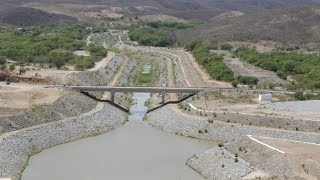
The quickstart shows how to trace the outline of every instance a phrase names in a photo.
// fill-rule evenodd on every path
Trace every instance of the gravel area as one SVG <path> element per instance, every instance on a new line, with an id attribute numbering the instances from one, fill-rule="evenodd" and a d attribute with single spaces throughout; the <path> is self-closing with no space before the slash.
<path id="1" fill-rule="evenodd" d="M 112 106 L 107 104 L 99 104 L 99 106 L 89 113 L 77 117 L 55 122 L 13 132 L 0 136 L 0 177 L 11 177 L 15 179 L 19 179 L 23 170 L 27 164 L 29 157 L 34 154 L 39 152 L 44 149 L 57 145 L 87 137 L 104 133 L 120 126 L 126 121 L 126 116 L 124 113 Z"/>
<path id="2" fill-rule="evenodd" d="M 320 179 L 320 162 L 315 160 L 310 159 L 306 159 L 308 160 L 304 161 L 304 168 L 307 173 L 310 174 L 318 179 Z"/>
<path id="3" fill-rule="evenodd" d="M 296 101 L 278 102 L 272 103 L 264 105 L 262 105 L 259 107 L 263 109 L 266 108 L 274 110 L 279 111 L 295 112 L 303 114 L 308 114 L 319 113 L 320 111 L 320 100 L 312 100 L 308 101 Z"/>
<path id="4" fill-rule="evenodd" d="M 214 180 L 214 179 L 227 180 L 236 179 L 240 179 L 244 177 L 255 170 L 250 164 L 241 158 L 237 157 L 233 154 L 223 148 L 213 148 L 199 155 L 194 156 L 187 161 L 187 165 L 198 172 L 207 179 Z"/>
<path id="5" fill-rule="evenodd" d="M 274 129 L 261 128 L 253 126 L 247 126 L 236 124 L 214 121 L 210 123 L 207 118 L 178 113 L 175 106 L 169 105 L 156 111 L 152 112 L 147 116 L 148 122 L 152 126 L 160 128 L 165 131 L 191 137 L 233 144 L 240 141 L 247 142 L 251 142 L 247 136 L 248 135 L 268 137 L 287 139 L 320 144 L 320 134 L 302 132 L 278 130 Z M 278 165 L 286 161 L 282 161 L 277 157 L 267 164 L 261 165 L 263 171 L 265 168 L 269 172 L 275 174 L 280 177 L 283 177 L 289 173 L 285 165 L 278 169 Z M 263 162 L 269 158 L 259 159 L 261 156 L 260 152 L 255 152 L 255 158 L 253 159 L 248 158 L 250 163 L 256 159 L 258 159 Z M 244 143 L 240 143 L 232 148 L 227 149 L 234 153 Z M 255 147 L 259 144 L 255 143 Z M 251 150 L 255 151 L 255 149 Z"/>

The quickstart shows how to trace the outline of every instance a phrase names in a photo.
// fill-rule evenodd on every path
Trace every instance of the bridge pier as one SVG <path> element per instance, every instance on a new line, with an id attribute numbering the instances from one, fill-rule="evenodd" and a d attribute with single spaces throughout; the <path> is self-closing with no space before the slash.
<path id="1" fill-rule="evenodd" d="M 165 102 L 165 91 L 162 91 L 162 104 L 166 103 Z"/>
<path id="2" fill-rule="evenodd" d="M 115 92 L 113 91 L 109 92 L 111 93 L 111 102 L 114 103 L 115 103 Z"/>

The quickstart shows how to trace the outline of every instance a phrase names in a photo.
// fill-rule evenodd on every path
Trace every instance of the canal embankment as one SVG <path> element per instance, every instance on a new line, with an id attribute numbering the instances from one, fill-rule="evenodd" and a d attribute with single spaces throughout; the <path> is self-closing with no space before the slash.
<path id="1" fill-rule="evenodd" d="M 119 127 L 127 121 L 127 114 L 108 104 L 99 103 L 97 107 L 88 113 L 75 117 L 46 124 L 40 125 L 25 129 L 4 134 L 0 138 L 0 177 L 10 177 L 14 179 L 20 179 L 22 173 L 28 162 L 29 157 L 43 150 L 57 145 L 62 144 L 84 138 L 86 137 L 98 135 Z"/>

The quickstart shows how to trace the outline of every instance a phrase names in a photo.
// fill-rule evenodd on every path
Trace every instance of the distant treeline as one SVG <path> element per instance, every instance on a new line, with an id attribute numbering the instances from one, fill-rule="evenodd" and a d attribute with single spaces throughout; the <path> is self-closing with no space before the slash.
<path id="1" fill-rule="evenodd" d="M 286 80 L 290 75 L 292 80 L 293 78 L 292 84 L 287 86 L 290 89 L 320 89 L 320 54 L 304 54 L 297 52 L 278 52 L 262 53 L 258 52 L 254 49 L 251 49 L 246 47 L 242 47 L 235 50 L 235 55 L 251 64 L 266 70 L 277 72 L 278 76 Z"/>
<path id="2" fill-rule="evenodd" d="M 182 29 L 186 29 L 195 27 L 202 24 L 202 22 L 196 22 L 198 21 L 190 22 L 178 22 L 162 21 L 153 21 L 151 22 L 147 22 L 146 25 L 157 29 L 161 28 L 165 28 Z"/>

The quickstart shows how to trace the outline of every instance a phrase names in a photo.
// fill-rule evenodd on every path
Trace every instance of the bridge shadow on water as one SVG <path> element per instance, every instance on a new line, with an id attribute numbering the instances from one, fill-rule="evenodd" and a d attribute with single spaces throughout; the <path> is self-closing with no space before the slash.
<path id="1" fill-rule="evenodd" d="M 105 102 L 121 110 L 126 113 L 128 113 L 131 111 L 115 103 L 110 100 L 103 100 L 99 99 L 96 97 L 87 92 L 81 92 L 83 91 L 79 92 L 86 96 L 99 102 Z M 186 100 L 187 99 L 192 97 L 198 93 L 194 93 L 192 94 L 188 94 L 190 95 L 186 96 L 179 100 L 175 101 L 169 101 L 162 104 L 158 106 L 148 110 L 146 113 L 147 114 L 154 111 L 159 109 L 167 105 L 172 104 L 178 104 Z"/>

